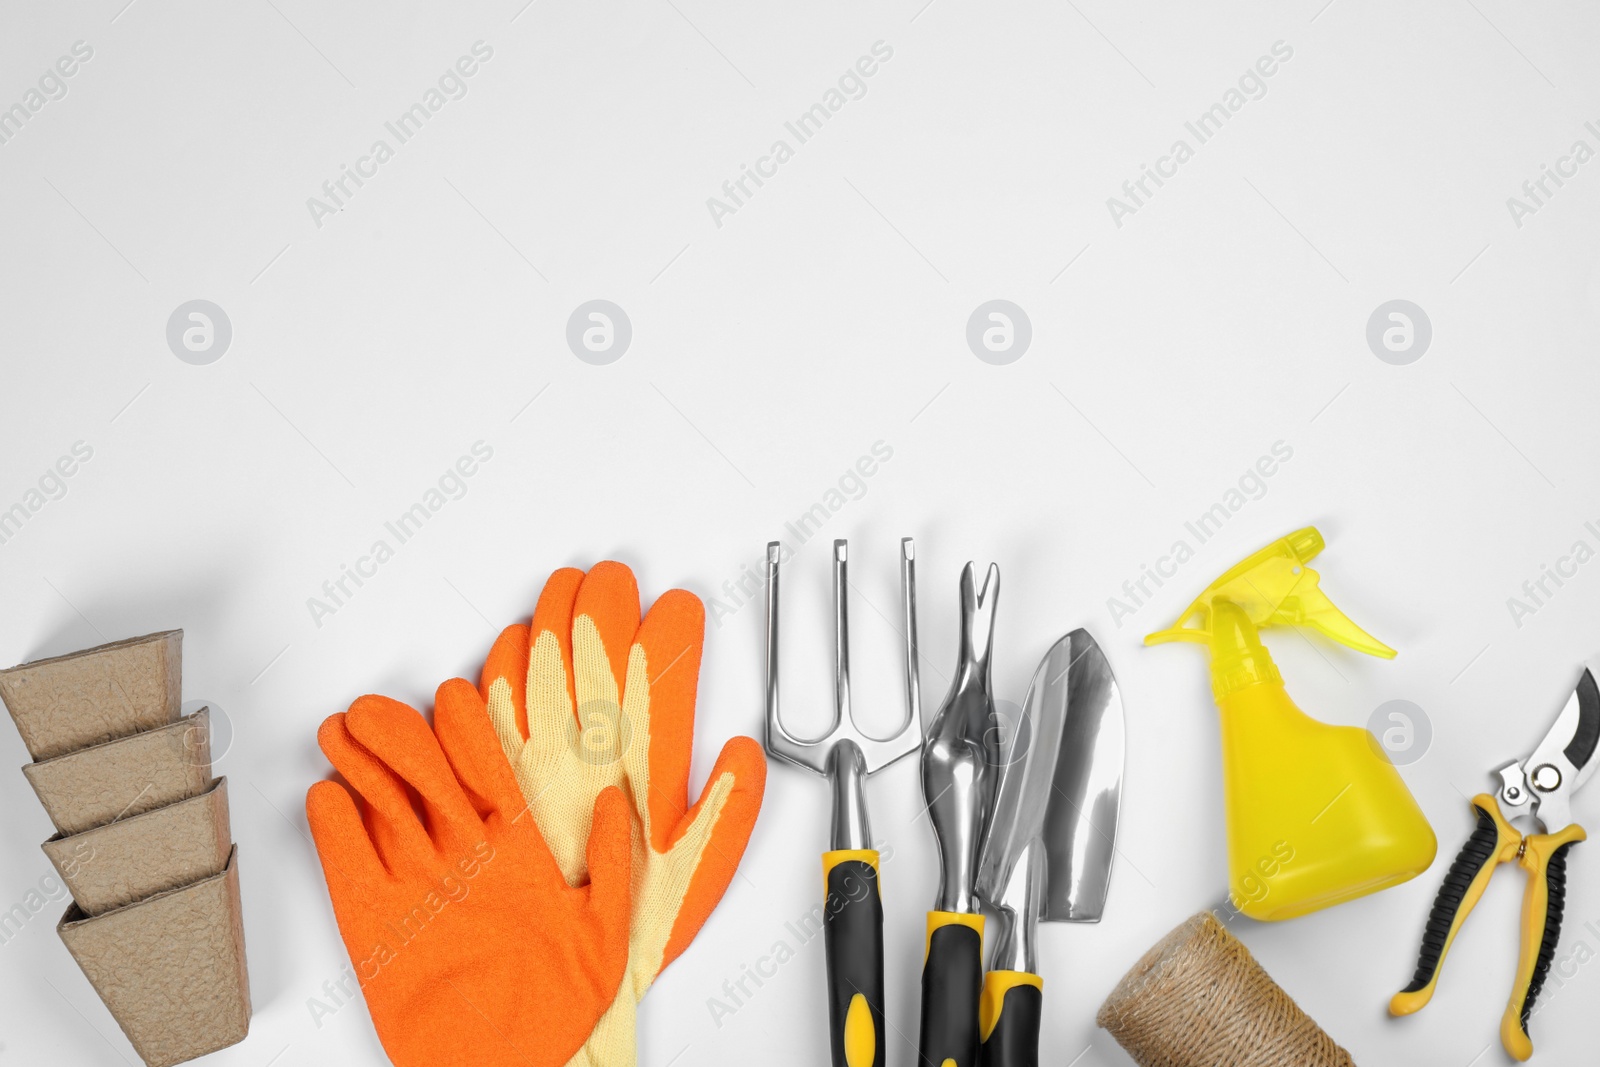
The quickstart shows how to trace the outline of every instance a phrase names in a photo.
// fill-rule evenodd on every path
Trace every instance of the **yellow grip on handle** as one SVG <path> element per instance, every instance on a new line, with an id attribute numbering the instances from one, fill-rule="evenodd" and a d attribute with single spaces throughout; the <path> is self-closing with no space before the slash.
<path id="1" fill-rule="evenodd" d="M 1011 989 L 1021 986 L 1029 986 L 1042 991 L 1043 981 L 1041 976 L 1027 972 L 1004 970 L 986 971 L 979 1006 L 979 1024 L 980 1040 L 987 1042 L 999 1023 L 1006 993 Z"/>
<path id="2" fill-rule="evenodd" d="M 825 899 L 829 891 L 829 877 L 834 868 L 847 861 L 859 861 L 871 867 L 876 875 L 881 876 L 880 867 L 880 855 L 877 850 L 867 849 L 828 850 L 822 854 L 824 893 Z M 881 898 L 881 880 L 878 884 L 878 893 Z"/>
<path id="3" fill-rule="evenodd" d="M 937 911 L 929 911 L 927 915 L 925 947 L 925 965 L 931 948 L 933 936 L 936 930 L 945 926 L 956 925 L 969 927 L 979 933 L 980 957 L 985 921 L 983 914 L 973 914 Z"/>
<path id="4" fill-rule="evenodd" d="M 1528 874 L 1521 915 L 1521 937 L 1516 979 L 1501 1025 L 1501 1039 L 1506 1052 L 1519 1061 L 1526 1061 L 1534 1051 L 1526 1029 L 1526 1021 L 1548 971 L 1559 936 L 1565 889 L 1565 861 L 1551 861 L 1572 843 L 1587 839 L 1583 827 L 1573 824 L 1554 834 L 1532 834 L 1525 838 L 1519 862 Z"/>
<path id="5" fill-rule="evenodd" d="M 1392 996 L 1389 1006 L 1390 1015 L 1401 1016 L 1417 1012 L 1431 1000 L 1450 947 L 1471 912 L 1483 894 L 1496 868 L 1515 859 L 1523 837 L 1505 818 L 1495 798 L 1488 794 L 1478 794 L 1471 802 L 1479 824 L 1447 872 L 1439 889 L 1427 923 L 1414 978 L 1407 988 Z"/>
<path id="6" fill-rule="evenodd" d="M 855 993 L 851 999 L 844 1027 L 843 1042 L 847 1067 L 875 1067 L 877 1039 L 877 1032 L 870 1005 L 863 994 Z"/>

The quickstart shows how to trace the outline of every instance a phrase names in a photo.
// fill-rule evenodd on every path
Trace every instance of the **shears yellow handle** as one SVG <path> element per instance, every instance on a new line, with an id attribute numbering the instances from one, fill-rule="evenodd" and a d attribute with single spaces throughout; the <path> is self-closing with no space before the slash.
<path id="1" fill-rule="evenodd" d="M 1499 865 L 1516 860 L 1529 876 L 1522 907 L 1520 948 L 1515 985 L 1501 1023 L 1501 1041 L 1507 1052 L 1520 1062 L 1529 1059 L 1533 1050 L 1527 1031 L 1527 1021 L 1548 974 L 1559 938 L 1565 900 L 1567 848 L 1587 837 L 1582 827 L 1574 823 L 1555 833 L 1523 835 L 1509 823 L 1492 794 L 1480 794 L 1471 801 L 1478 823 L 1449 869 L 1437 895 L 1425 929 L 1415 974 L 1410 985 L 1390 999 L 1391 1015 L 1407 1015 L 1420 1010 L 1432 998 L 1447 951 Z"/>

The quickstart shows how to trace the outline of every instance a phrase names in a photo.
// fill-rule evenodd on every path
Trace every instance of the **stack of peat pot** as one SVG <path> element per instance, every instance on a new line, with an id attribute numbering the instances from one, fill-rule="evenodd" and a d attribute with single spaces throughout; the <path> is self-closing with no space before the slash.
<path id="1" fill-rule="evenodd" d="M 236 1043 L 246 1036 L 251 1013 L 241 915 L 236 854 L 229 823 L 227 780 L 211 776 L 209 708 L 181 717 L 181 629 L 135 638 L 0 671 L 0 693 L 34 761 L 22 768 L 57 830 L 42 846 L 74 898 L 56 930 L 147 1066 L 167 1067 Z"/>

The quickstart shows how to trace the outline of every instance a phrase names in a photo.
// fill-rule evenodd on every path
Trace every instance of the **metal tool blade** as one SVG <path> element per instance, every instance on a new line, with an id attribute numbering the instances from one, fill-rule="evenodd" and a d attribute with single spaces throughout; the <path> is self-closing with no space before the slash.
<path id="1" fill-rule="evenodd" d="M 1590 659 L 1553 726 L 1522 766 L 1526 782 L 1537 805 L 1535 814 L 1551 833 L 1571 823 L 1570 796 L 1588 780 L 1600 763 L 1597 752 L 1600 747 L 1600 687 L 1595 680 L 1600 673 L 1600 654 Z"/>
<path id="2" fill-rule="evenodd" d="M 1047 871 L 1042 919 L 1046 921 L 1098 922 L 1103 914 L 1114 859 L 1124 764 L 1124 723 L 1122 698 L 1114 674 L 1099 645 L 1081 628 L 1069 634 L 1070 649 L 1065 671 L 1067 713 L 1063 724 L 1041 836 L 1046 851 Z"/>
<path id="3" fill-rule="evenodd" d="M 976 884 L 977 895 L 994 905 L 1006 896 L 1007 884 L 1027 844 L 1042 832 L 1067 712 L 1072 642 L 1079 630 L 1060 639 L 1047 652 L 1030 682 L 1020 716 L 1000 754 L 999 781 L 981 852 Z"/>

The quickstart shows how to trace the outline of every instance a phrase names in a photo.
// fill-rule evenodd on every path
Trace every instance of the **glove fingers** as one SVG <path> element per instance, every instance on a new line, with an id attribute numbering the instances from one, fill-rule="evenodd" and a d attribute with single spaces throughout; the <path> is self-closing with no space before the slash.
<path id="1" fill-rule="evenodd" d="M 526 693 L 529 664 L 529 628 L 525 623 L 505 627 L 496 639 L 485 662 L 481 675 L 480 691 L 506 756 L 513 759 L 528 736 Z"/>
<path id="2" fill-rule="evenodd" d="M 727 742 L 714 766 L 702 796 L 673 835 L 687 846 L 704 833 L 706 842 L 663 953 L 662 968 L 682 953 L 709 917 L 730 884 L 754 826 L 764 792 L 767 766 L 760 745 L 749 737 L 734 737 Z"/>
<path id="3" fill-rule="evenodd" d="M 692 753 L 695 703 L 704 636 L 704 608 L 698 596 L 676 588 L 665 593 L 656 601 L 639 627 L 634 642 L 644 652 L 644 673 L 648 691 L 648 766 L 650 843 L 655 850 L 664 852 L 687 807 Z M 630 712 L 637 701 L 632 689 L 625 695 Z M 638 684 L 636 675 L 628 680 L 630 687 Z"/>
<path id="4" fill-rule="evenodd" d="M 319 729 L 318 742 L 329 761 L 367 805 L 367 829 L 379 859 L 388 871 L 397 872 L 415 864 L 415 858 L 431 852 L 431 844 L 407 795 L 405 783 L 392 770 L 354 739 L 346 725 L 346 713 L 338 713 L 326 719 Z"/>
<path id="5" fill-rule="evenodd" d="M 315 846 L 334 899 L 339 900 L 346 894 L 386 883 L 389 878 L 380 862 L 354 799 L 346 788 L 334 781 L 318 781 L 308 789 L 306 804 L 308 822 Z"/>
<path id="6" fill-rule="evenodd" d="M 516 820 L 526 809 L 526 804 L 491 720 L 484 700 L 477 689 L 463 679 L 456 678 L 442 683 L 436 692 L 434 729 L 451 770 L 480 816 L 500 815 L 508 821 Z"/>
<path id="7" fill-rule="evenodd" d="M 550 848 L 550 841 L 534 815 L 531 799 L 525 799 L 511 766 L 502 753 L 486 713 L 484 702 L 477 690 L 463 679 L 453 679 L 441 685 L 436 695 L 435 728 L 446 756 L 468 796 L 486 822 L 493 817 L 502 820 L 513 835 L 525 834 L 538 840 L 529 842 L 530 859 L 542 884 L 563 885 L 564 876 Z"/>
<path id="8" fill-rule="evenodd" d="M 419 712 L 405 704 L 384 697 L 364 696 L 353 703 L 345 718 L 345 727 L 356 741 L 414 790 L 423 802 L 429 828 L 436 836 L 448 829 L 472 843 L 482 838 L 482 825 L 444 755 L 435 735 Z"/>
<path id="9" fill-rule="evenodd" d="M 629 568 L 615 561 L 601 561 L 586 574 L 577 594 L 572 627 L 572 664 L 576 704 L 581 717 L 586 704 L 597 703 L 615 708 L 621 705 L 630 649 L 640 621 L 639 594 L 634 576 Z"/>
<path id="10" fill-rule="evenodd" d="M 573 610 L 584 575 L 575 568 L 563 568 L 553 573 L 541 592 L 531 623 L 530 646 L 522 667 L 526 674 L 527 736 L 534 747 L 542 752 L 553 752 L 568 745 L 574 727 L 576 707 L 572 674 L 572 636 Z"/>
<path id="11" fill-rule="evenodd" d="M 632 855 L 630 819 L 625 798 L 617 787 L 608 787 L 596 798 L 587 845 L 587 863 L 590 881 L 588 906 L 593 919 L 608 936 L 614 931 L 621 931 L 621 952 L 626 956 L 629 921 Z"/>

